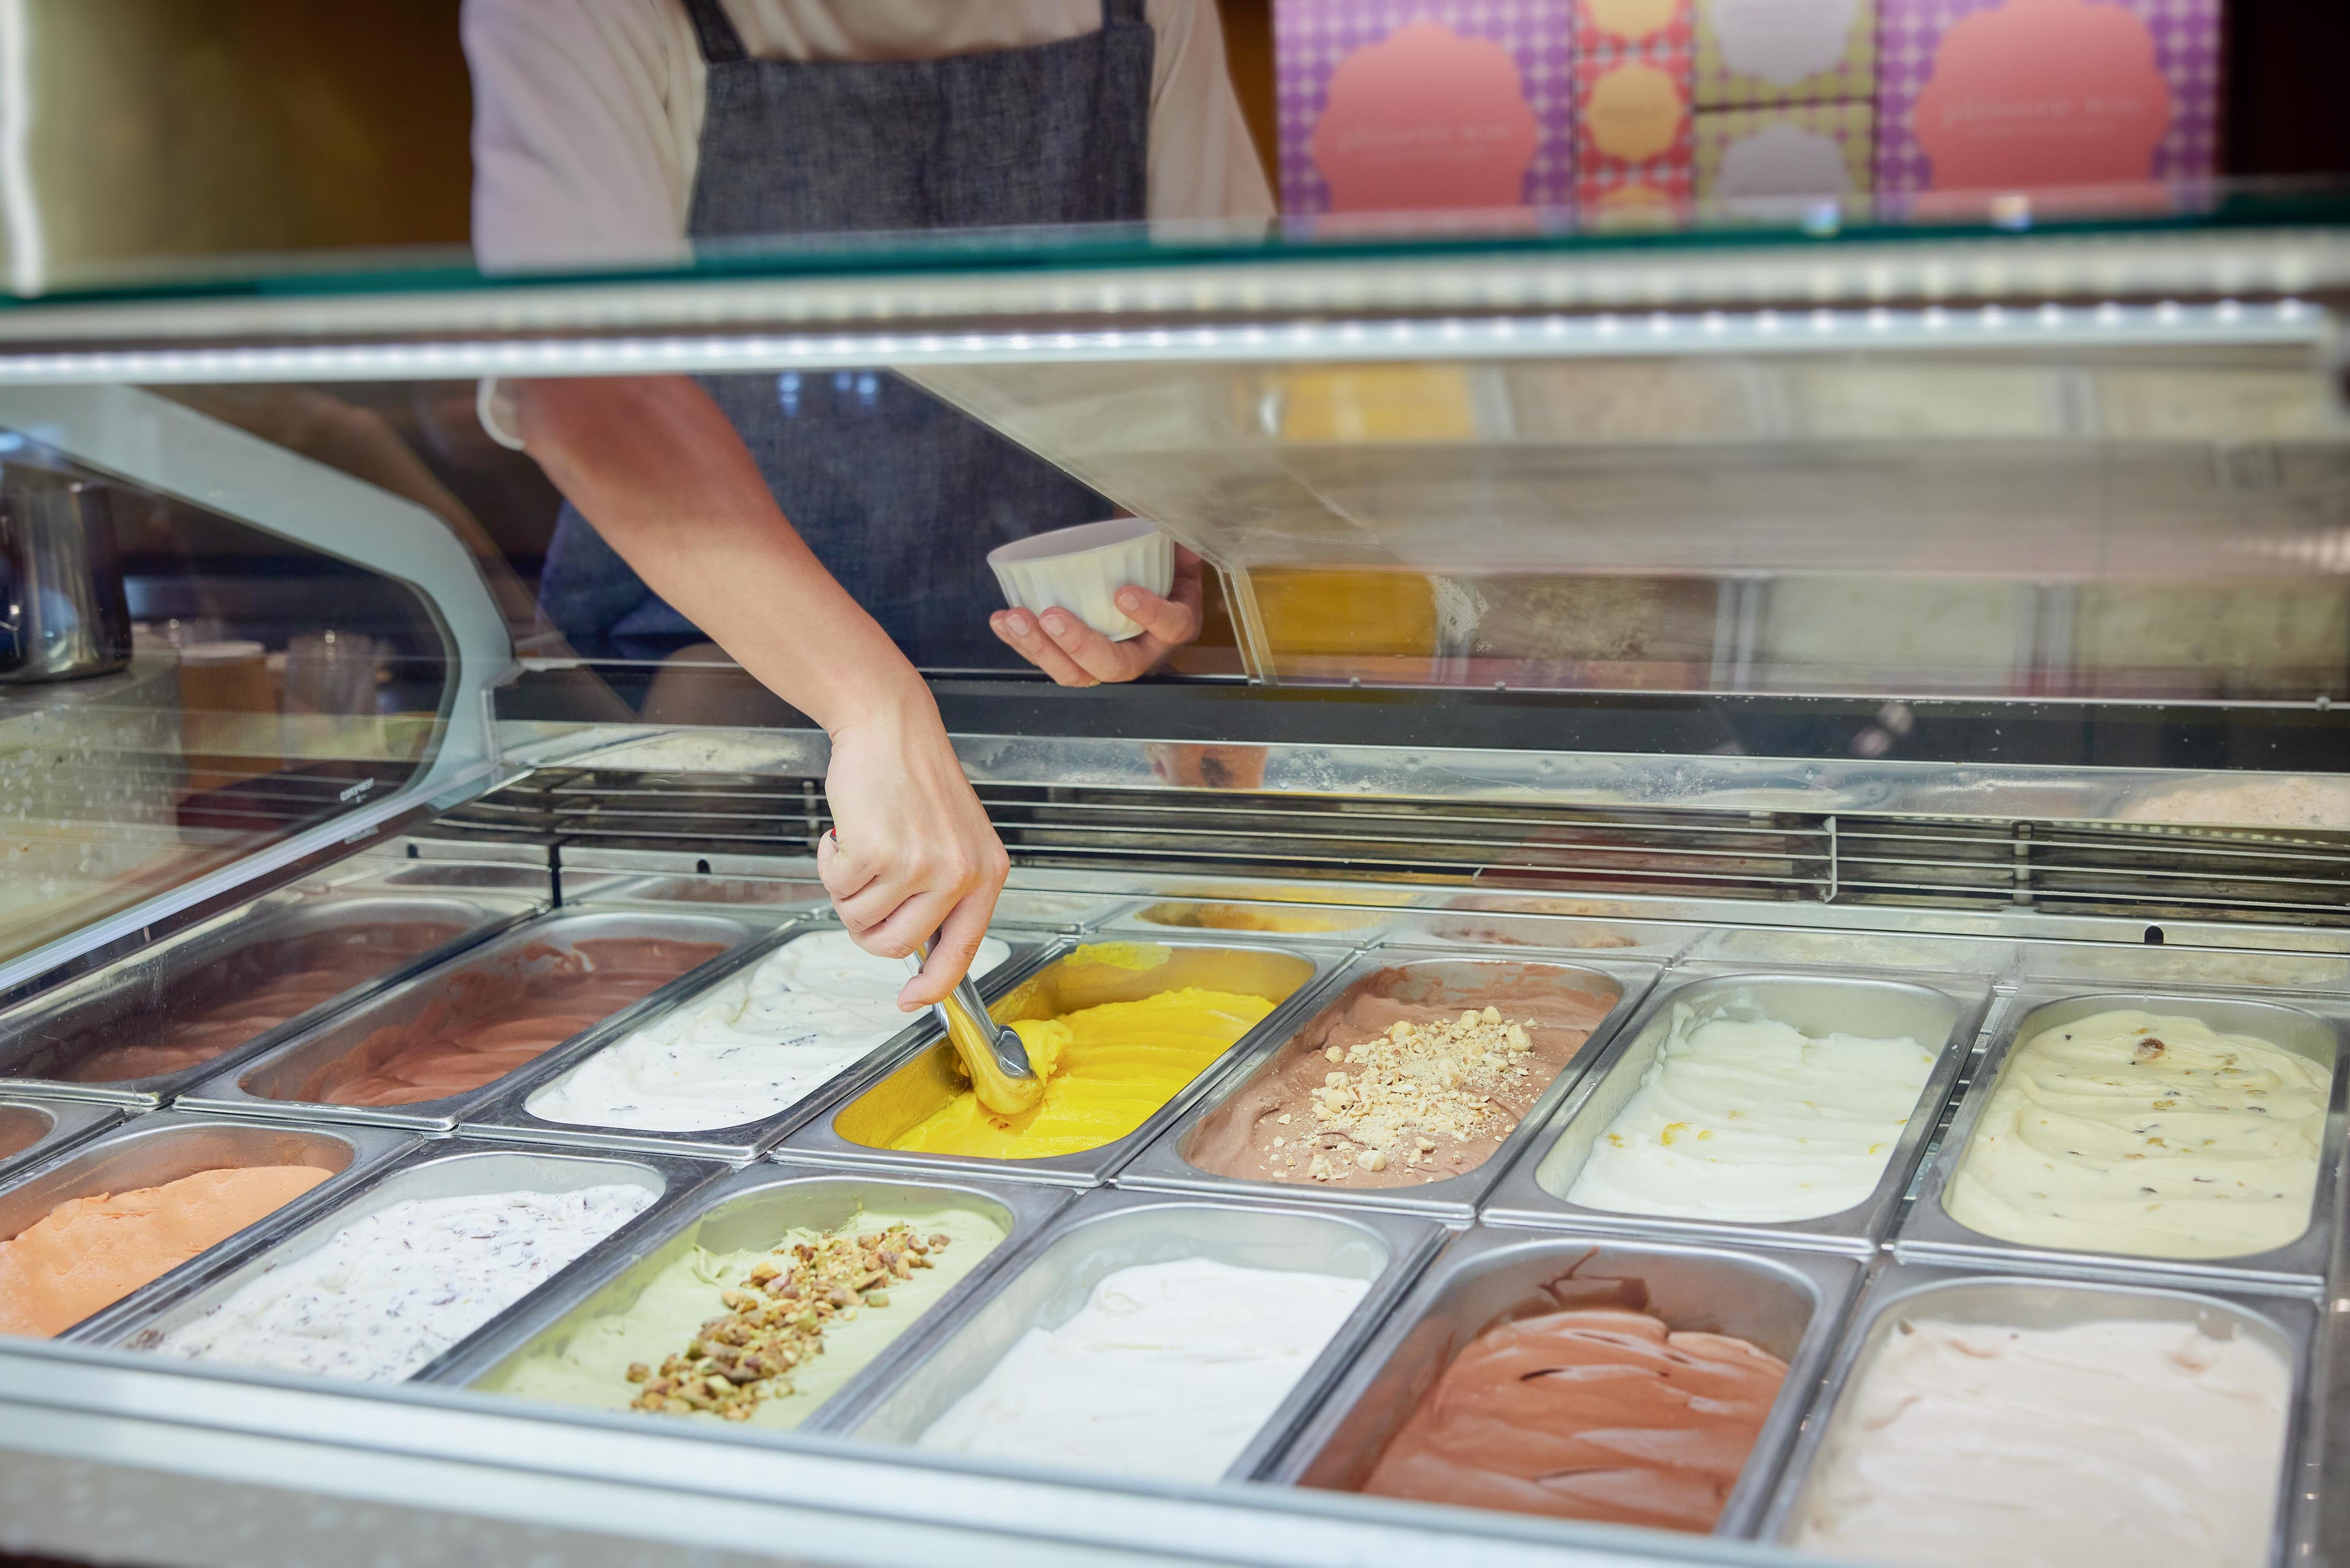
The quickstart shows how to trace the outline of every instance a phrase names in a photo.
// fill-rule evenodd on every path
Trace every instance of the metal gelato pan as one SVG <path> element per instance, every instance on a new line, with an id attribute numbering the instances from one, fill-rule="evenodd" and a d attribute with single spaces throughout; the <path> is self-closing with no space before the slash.
<path id="1" fill-rule="evenodd" d="M 553 913 L 515 928 L 489 943 L 385 992 L 364 1005 L 206 1080 L 180 1098 L 182 1108 L 257 1116 L 318 1117 L 447 1131 L 506 1085 L 545 1076 L 677 998 L 701 988 L 702 965 L 754 940 L 773 925 L 748 915 L 608 910 L 586 913 Z M 307 1098 L 317 1080 L 338 1071 L 358 1069 L 370 1054 L 388 1050 L 410 1028 L 444 1019 L 470 991 L 508 987 L 567 958 L 577 944 L 599 940 L 659 941 L 714 946 L 717 951 L 516 1067 L 502 1077 L 443 1097 L 390 1106 L 345 1105 Z"/>
<path id="2" fill-rule="evenodd" d="M 1536 1136 L 1657 978 L 1654 966 L 1601 961 L 1559 963 L 1532 950 L 1508 956 L 1476 956 L 1380 947 L 1355 958 L 1312 1014 L 1279 1036 L 1264 1039 L 1117 1176 L 1121 1188 L 1243 1193 L 1277 1199 L 1307 1198 L 1430 1212 L 1443 1218 L 1466 1219 L 1528 1139 Z M 1509 993 L 1540 985 L 1601 997 L 1607 1010 L 1580 1047 L 1539 1091 L 1526 1113 L 1486 1160 L 1468 1170 L 1410 1185 L 1354 1186 L 1314 1181 L 1304 1167 L 1294 1182 L 1265 1181 L 1226 1176 L 1193 1163 L 1213 1124 L 1231 1106 L 1299 1063 L 1323 1022 L 1367 997 L 1439 1006 L 1454 1012 L 1495 1002 L 1513 1018 Z M 1314 1129 L 1311 1115 L 1298 1115 L 1292 1141 L 1302 1142 Z"/>
<path id="3" fill-rule="evenodd" d="M 1288 1449 L 1265 1469 L 1263 1479 L 1328 1490 L 1359 1491 L 1388 1447 L 1452 1362 L 1482 1334 L 1505 1322 L 1578 1307 L 1627 1306 L 1649 1312 L 1673 1332 L 1698 1331 L 1742 1338 L 1787 1363 L 1787 1375 L 1715 1524 L 1716 1535 L 1746 1536 L 1771 1499 L 1771 1483 L 1795 1436 L 1862 1271 L 1858 1260 L 1803 1251 L 1762 1252 L 1693 1244 L 1546 1236 L 1481 1226 L 1453 1240 L 1413 1293 L 1350 1366 Z"/>
<path id="4" fill-rule="evenodd" d="M 946 1323 L 899 1358 L 891 1376 L 872 1385 L 860 1408 L 842 1411 L 837 1429 L 867 1439 L 910 1445 L 984 1378 L 1030 1328 L 1056 1329 L 1076 1314 L 1106 1275 L 1134 1266 L 1201 1258 L 1249 1269 L 1312 1272 L 1364 1280 L 1369 1290 L 1223 1475 L 1228 1480 L 1253 1477 L 1283 1443 L 1420 1270 L 1446 1232 L 1433 1221 L 1393 1211 L 1325 1210 L 1099 1190 L 1079 1199 L 1015 1268 L 1001 1272 L 989 1290 L 955 1322 Z"/>
<path id="5" fill-rule="evenodd" d="M 1892 1220 L 1991 1002 L 1987 985 L 1928 985 L 1879 979 L 1717 972 L 1661 988 L 1621 1032 L 1555 1116 L 1549 1132 L 1496 1185 L 1482 1211 L 1488 1221 L 1638 1234 L 1706 1236 L 1783 1245 L 1872 1252 Z M 1782 1221 L 1744 1221 L 1601 1210 L 1566 1199 L 1598 1141 L 1635 1095 L 1671 1033 L 1675 1011 L 1685 1006 L 1700 1015 L 1725 1007 L 1750 1008 L 1815 1036 L 1839 1032 L 1871 1038 L 1908 1037 L 1938 1053 L 1934 1066 L 1868 1198 L 1838 1213 Z"/>
<path id="6" fill-rule="evenodd" d="M 1005 1262 L 1021 1252 L 1072 1196 L 1065 1189 L 1036 1184 L 997 1184 L 962 1180 L 928 1181 L 769 1164 L 726 1174 L 631 1227 L 631 1234 L 612 1239 L 499 1322 L 452 1351 L 421 1376 L 423 1381 L 504 1394 L 516 1370 L 536 1356 L 562 1353 L 577 1335 L 631 1310 L 659 1275 L 698 1247 L 719 1252 L 775 1248 L 796 1229 L 834 1230 L 878 1210 L 934 1216 L 955 1210 L 980 1216 L 1003 1231 L 1003 1240 L 924 1313 L 908 1320 L 873 1358 L 804 1418 L 799 1430 L 837 1429 L 839 1411 L 857 1403 L 862 1389 L 897 1363 L 930 1323 L 951 1320 Z M 604 1416 L 593 1407 L 547 1404 L 540 1407 Z M 623 1412 L 625 1419 L 660 1423 L 676 1418 Z"/>
<path id="7" fill-rule="evenodd" d="M 411 1136 L 384 1128 L 300 1127 L 280 1122 L 232 1121 L 166 1111 L 145 1116 L 25 1174 L 0 1192 L 0 1238 L 16 1238 L 67 1201 L 153 1188 L 209 1170 L 270 1165 L 306 1165 L 327 1170 L 329 1177 L 267 1217 L 224 1239 L 194 1258 L 124 1294 L 83 1324 L 176 1289 L 224 1261 L 242 1256 L 284 1227 L 333 1203 L 367 1173 L 414 1142 Z M 73 1336 L 82 1324 L 64 1330 L 60 1337 Z"/>
<path id="8" fill-rule="evenodd" d="M 682 1130 L 639 1129 L 546 1119 L 532 1109 L 533 1102 L 628 1036 L 615 1033 L 593 1051 L 580 1054 L 561 1071 L 508 1085 L 465 1117 L 463 1131 L 519 1139 L 713 1158 L 738 1162 L 756 1158 L 862 1079 L 868 1063 L 879 1054 L 904 1047 L 933 1027 L 932 1013 L 907 1014 L 904 1028 L 855 1057 L 782 1109 L 749 1121 L 717 1127 Z M 808 934 L 840 929 L 831 921 L 814 919 L 789 924 L 780 932 L 699 971 L 700 984 L 660 1009 L 634 1018 L 629 1033 L 650 1026 L 671 1013 L 697 1005 L 711 992 Z M 997 996 L 1033 967 L 1051 938 L 997 927 L 990 932 L 1012 947 L 1006 961 L 980 982 L 983 996 Z"/>
<path id="9" fill-rule="evenodd" d="M 616 1183 L 636 1186 L 651 1195 L 650 1204 L 535 1289 L 551 1288 L 606 1243 L 625 1245 L 660 1213 L 663 1199 L 689 1191 L 719 1172 L 717 1166 L 678 1160 L 602 1158 L 433 1138 L 414 1146 L 377 1170 L 323 1214 L 312 1209 L 302 1220 L 283 1224 L 265 1222 L 259 1250 L 226 1264 L 182 1270 L 172 1288 L 142 1292 L 137 1301 L 86 1320 L 67 1336 L 77 1342 L 155 1350 L 172 1332 L 210 1314 L 254 1281 L 315 1252 L 349 1226 L 400 1203 L 414 1200 L 489 1195 L 511 1191 L 567 1192 Z M 450 1353 L 494 1326 L 529 1298 L 527 1294 L 472 1330 Z"/>
<path id="10" fill-rule="evenodd" d="M 1352 950 L 1326 947 L 1285 947 L 1122 939 L 1094 940 L 1055 953 L 990 1005 L 998 1022 L 1049 1018 L 1111 1002 L 1134 1001 L 1187 986 L 1260 996 L 1274 1003 L 1274 1011 L 1126 1136 L 1088 1150 L 1025 1160 L 897 1151 L 891 1143 L 968 1089 L 952 1048 L 933 1027 L 899 1050 L 868 1058 L 865 1074 L 836 1111 L 807 1122 L 782 1142 L 781 1158 L 888 1165 L 917 1170 L 947 1170 L 1088 1186 L 1100 1182 L 1145 1146 L 1213 1083 L 1223 1065 L 1267 1038 L 1284 1038 L 1316 994 L 1316 986 Z"/>
<path id="11" fill-rule="evenodd" d="M 542 908 L 544 901 L 485 895 L 338 894 L 291 905 L 264 900 L 68 982 L 0 1017 L 0 1075 L 47 1094 L 151 1107 L 228 1066 L 304 1033 L 378 991 L 429 968 Z M 127 1077 L 78 1075 L 108 1071 L 107 1058 L 127 1048 L 169 1054 L 180 1035 L 217 1012 L 252 1009 L 255 991 L 277 985 L 297 986 L 302 976 L 329 967 L 348 984 L 185 1065 Z"/>
<path id="12" fill-rule="evenodd" d="M 2120 1319 L 2197 1325 L 2218 1337 L 2248 1336 L 2281 1355 L 2290 1371 L 2292 1394 L 2276 1493 L 2270 1564 L 2306 1561 L 2320 1482 L 2312 1376 L 2313 1339 L 2320 1316 L 2314 1303 L 2283 1296 L 2247 1297 L 2170 1289 L 2135 1288 L 2080 1278 L 2020 1278 L 1895 1263 L 1877 1271 L 1860 1299 L 1760 1532 L 1765 1540 L 1788 1543 L 1800 1531 L 1840 1449 L 1856 1438 L 1850 1430 L 1853 1399 L 1866 1386 L 1873 1363 L 1890 1337 L 1913 1321 L 1934 1320 L 2021 1329 L 2056 1329 L 2088 1322 Z"/>
<path id="13" fill-rule="evenodd" d="M 77 1101 L 46 1101 L 22 1096 L 0 1097 L 0 1178 L 34 1167 L 79 1141 L 120 1121 L 127 1113 L 121 1106 Z"/>
<path id="14" fill-rule="evenodd" d="M 2297 998 L 2301 1005 L 2222 995 L 2139 992 L 2085 994 L 2036 986 L 2017 993 L 1919 1186 L 1918 1196 L 1895 1243 L 1904 1262 L 1942 1261 L 1976 1267 L 2104 1272 L 2117 1276 L 2167 1275 L 2251 1289 L 2312 1289 L 2323 1284 L 2327 1270 L 2340 1195 L 2346 1078 L 2343 1069 L 2343 1028 L 2350 1005 L 2337 999 Z M 2029 1246 L 1986 1234 L 1959 1223 L 1944 1208 L 1944 1196 L 1969 1157 L 1978 1129 L 2017 1045 L 2047 1030 L 2102 1012 L 2125 1009 L 2199 1019 L 2218 1033 L 2251 1034 L 2330 1069 L 2331 1080 L 2308 1224 L 2295 1241 L 2275 1249 L 2221 1260 L 2179 1260 L 2115 1251 L 2093 1251 Z"/>

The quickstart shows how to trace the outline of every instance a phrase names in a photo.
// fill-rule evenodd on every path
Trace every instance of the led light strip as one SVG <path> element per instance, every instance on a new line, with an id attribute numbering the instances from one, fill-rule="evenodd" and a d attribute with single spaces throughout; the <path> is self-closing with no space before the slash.
<path id="1" fill-rule="evenodd" d="M 1653 356 L 1742 351 L 1771 354 L 1973 345 L 2071 347 L 2141 342 L 2225 344 L 2318 343 L 2325 334 L 2326 312 L 2303 299 L 2183 304 L 2010 306 L 1565 314 L 1076 331 L 813 334 L 754 332 L 579 338 L 86 350 L 0 354 L 0 385 L 357 380 L 749 371 L 850 367 L 1150 360 L 1244 362 Z"/>

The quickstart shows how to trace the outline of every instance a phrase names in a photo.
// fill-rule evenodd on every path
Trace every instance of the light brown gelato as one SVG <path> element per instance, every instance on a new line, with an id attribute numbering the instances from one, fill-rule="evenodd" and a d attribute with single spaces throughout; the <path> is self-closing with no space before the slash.
<path id="1" fill-rule="evenodd" d="M 563 948 L 539 942 L 502 961 L 463 970 L 441 982 L 440 991 L 413 1022 L 378 1028 L 349 1052 L 321 1067 L 289 1098 L 338 1105 L 381 1106 L 414 1104 L 469 1092 L 506 1075 L 725 950 L 723 944 L 617 938 L 582 940 Z"/>
<path id="2" fill-rule="evenodd" d="M 1370 1189 L 1418 1185 L 1473 1170 L 1489 1159 L 1612 1009 L 1617 995 L 1586 972 L 1529 962 L 1452 968 L 1400 966 L 1379 970 L 1355 983 L 1199 1124 L 1181 1152 L 1194 1168 L 1237 1179 Z M 1474 976 L 1471 983 L 1447 983 L 1447 974 Z"/>
<path id="3" fill-rule="evenodd" d="M 1711 1333 L 1673 1332 L 1648 1313 L 1620 1306 L 1553 1312 L 1489 1328 L 1455 1359 L 1388 1447 L 1362 1490 L 1383 1495 L 1568 1518 L 1695 1532 L 1711 1531 L 1722 1510 L 1786 1376 L 1785 1364 L 1745 1340 Z"/>

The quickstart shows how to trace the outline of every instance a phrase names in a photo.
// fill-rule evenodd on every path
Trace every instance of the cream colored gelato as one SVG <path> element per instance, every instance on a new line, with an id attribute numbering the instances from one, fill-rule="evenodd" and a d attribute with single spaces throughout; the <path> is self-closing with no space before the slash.
<path id="1" fill-rule="evenodd" d="M 1319 1273 L 1244 1268 L 1197 1257 L 1121 1269 L 1102 1279 L 1077 1314 L 1056 1328 L 1032 1327 L 975 1387 L 947 1410 L 918 1440 L 921 1448 L 1186 1481 L 1212 1482 L 1236 1459 L 1367 1292 L 1366 1281 Z"/>
<path id="2" fill-rule="evenodd" d="M 2271 1349 L 2244 1338 L 2219 1339 L 2178 1321 L 2098 1321 L 2039 1331 L 1925 1320 L 1898 1324 L 1837 1414 L 1816 1480 L 1795 1523 L 1794 1546 L 1831 1555 L 1921 1564 L 2066 1568 L 2086 1563 L 2126 1563 L 2134 1568 L 2220 1568 L 2267 1563 L 2292 1386 L 2289 1367 Z"/>
<path id="3" fill-rule="evenodd" d="M 2297 1239 L 2309 1226 L 2332 1073 L 2327 1067 L 2255 1036 L 2219 1033 L 2198 1019 L 2118 1009 L 2042 1031 L 2012 1050 L 1942 1201 L 1951 1218 L 1976 1231 L 2022 1244 L 2182 1259 L 2225 1258 L 2270 1251 Z"/>
<path id="4" fill-rule="evenodd" d="M 1634 1093 L 1600 1136 L 1565 1198 L 1596 1210 L 1772 1223 L 1835 1214 L 1865 1200 L 1876 1187 L 1932 1072 L 1937 1051 L 1906 1036 L 1886 1040 L 1837 1033 L 1815 1036 L 1766 1017 L 1699 1016 L 1686 1004 L 1674 1007 L 1669 1034 Z"/>
<path id="5" fill-rule="evenodd" d="M 540 1119 L 568 1124 L 670 1131 L 705 1130 L 762 1120 L 783 1110 L 922 1016 L 899 1011 L 897 997 L 910 977 L 904 962 L 867 953 L 843 930 L 805 935 L 592 1055 L 530 1096 L 525 1108 Z M 1011 956 L 1007 943 L 988 938 L 972 968 L 974 978 L 986 975 Z"/>

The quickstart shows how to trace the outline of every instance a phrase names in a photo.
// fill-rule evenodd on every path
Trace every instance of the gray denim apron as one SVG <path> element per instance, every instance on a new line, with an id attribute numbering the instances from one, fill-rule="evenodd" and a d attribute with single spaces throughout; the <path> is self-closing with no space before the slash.
<path id="1" fill-rule="evenodd" d="M 1145 216 L 1147 130 L 1155 41 L 1139 0 L 1104 0 L 1101 29 L 1047 45 L 918 61 L 804 63 L 750 58 L 718 0 L 685 0 L 707 67 L 707 101 L 687 234 L 697 240 L 792 234 L 1135 221 Z M 983 556 L 1000 543 L 1107 514 L 1113 508 L 1087 486 L 889 372 L 857 370 L 697 377 L 741 434 L 787 518 L 829 570 L 920 666 L 933 668 L 1019 665 L 985 624 L 1003 601 Z M 654 655 L 699 632 L 647 586 L 567 504 L 559 517 L 541 582 L 542 610 L 585 650 Z"/>

